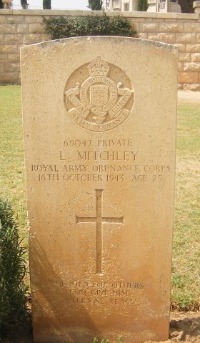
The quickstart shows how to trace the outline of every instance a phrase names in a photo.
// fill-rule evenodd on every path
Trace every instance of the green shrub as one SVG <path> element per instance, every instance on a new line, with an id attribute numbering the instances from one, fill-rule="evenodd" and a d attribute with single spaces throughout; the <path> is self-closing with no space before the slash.
<path id="1" fill-rule="evenodd" d="M 26 301 L 26 294 L 27 288 L 23 281 L 26 272 L 24 255 L 25 251 L 24 247 L 20 247 L 20 243 L 17 226 L 15 222 L 12 209 L 9 203 L 0 199 L 0 332 L 6 336 L 10 331 L 10 330 L 26 320 L 27 316 Z"/>
<path id="2" fill-rule="evenodd" d="M 100 341 L 95 337 L 94 337 L 92 341 L 92 343 L 111 343 L 109 340 L 105 339 L 105 338 Z M 122 338 L 121 336 L 117 338 L 117 342 L 115 343 L 123 343 Z"/>
<path id="3" fill-rule="evenodd" d="M 148 7 L 148 5 L 147 0 L 138 0 L 138 11 L 147 11 Z"/>
<path id="4" fill-rule="evenodd" d="M 60 17 L 45 19 L 44 17 L 45 32 L 50 35 L 51 39 L 58 39 L 70 37 L 83 36 L 103 35 L 114 36 L 126 36 L 133 37 L 136 33 L 130 22 L 127 19 L 120 16 L 109 17 L 104 14 L 103 16 L 74 17 L 66 18 L 62 16 Z"/>

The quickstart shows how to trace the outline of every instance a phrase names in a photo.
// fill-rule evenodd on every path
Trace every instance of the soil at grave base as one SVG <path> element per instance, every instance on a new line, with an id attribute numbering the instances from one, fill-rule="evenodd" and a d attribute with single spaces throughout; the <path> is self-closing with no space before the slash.
<path id="1" fill-rule="evenodd" d="M 200 343 L 200 312 L 171 312 L 170 329 L 170 338 L 169 340 L 160 342 L 161 343 L 168 343 L 173 342 L 173 343 L 177 342 L 179 343 L 181 342 Z M 15 336 L 8 340 L 2 341 L 0 340 L 1 343 L 33 343 L 33 342 L 30 336 L 23 337 L 16 337 L 16 334 Z M 147 341 L 144 343 L 156 343 L 158 342 L 152 341 Z"/>
<path id="2" fill-rule="evenodd" d="M 200 312 L 171 312 L 170 319 L 170 338 L 169 340 L 160 342 L 160 343 L 181 342 L 200 343 Z M 144 342 L 147 343 L 158 343 L 153 341 L 147 341 L 149 342 Z"/>

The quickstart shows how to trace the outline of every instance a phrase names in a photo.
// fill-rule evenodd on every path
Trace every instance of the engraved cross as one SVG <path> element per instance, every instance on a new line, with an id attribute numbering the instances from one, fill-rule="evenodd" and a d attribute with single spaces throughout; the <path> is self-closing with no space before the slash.
<path id="1" fill-rule="evenodd" d="M 77 224 L 86 223 L 96 223 L 96 274 L 101 274 L 102 272 L 102 261 L 103 241 L 103 225 L 104 223 L 117 224 L 123 224 L 124 222 L 124 217 L 103 217 L 102 214 L 103 194 L 103 189 L 97 189 L 95 190 L 96 194 L 96 216 L 94 217 L 82 217 L 76 216 L 76 222 Z"/>

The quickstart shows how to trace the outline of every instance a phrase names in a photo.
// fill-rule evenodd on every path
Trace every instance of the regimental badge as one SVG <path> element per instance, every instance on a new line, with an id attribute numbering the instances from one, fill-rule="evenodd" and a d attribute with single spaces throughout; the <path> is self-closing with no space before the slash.
<path id="1" fill-rule="evenodd" d="M 129 79 L 123 71 L 115 65 L 107 63 L 99 57 L 97 59 L 88 64 L 83 65 L 72 74 L 68 80 L 65 87 L 64 96 L 65 107 L 72 120 L 82 127 L 89 130 L 100 132 L 112 129 L 122 123 L 128 116 L 133 106 L 134 96 L 133 88 Z"/>

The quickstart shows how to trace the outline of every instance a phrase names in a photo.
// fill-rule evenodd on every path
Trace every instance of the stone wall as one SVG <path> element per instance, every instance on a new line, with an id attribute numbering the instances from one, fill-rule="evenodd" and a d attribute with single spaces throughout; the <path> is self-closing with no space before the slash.
<path id="1" fill-rule="evenodd" d="M 178 67 L 179 71 L 178 81 L 180 89 L 200 90 L 200 14 L 164 13 L 130 12 L 124 12 L 120 14 L 129 18 L 135 26 L 138 33 L 138 37 L 148 39 L 174 44 L 179 48 L 179 63 Z M 21 46 L 29 44 L 36 43 L 50 39 L 43 31 L 43 17 L 58 16 L 98 15 L 102 15 L 102 12 L 82 11 L 29 10 L 0 10 L 0 83 L 20 83 L 19 51 Z M 108 12 L 108 15 L 116 15 L 117 12 Z"/>

